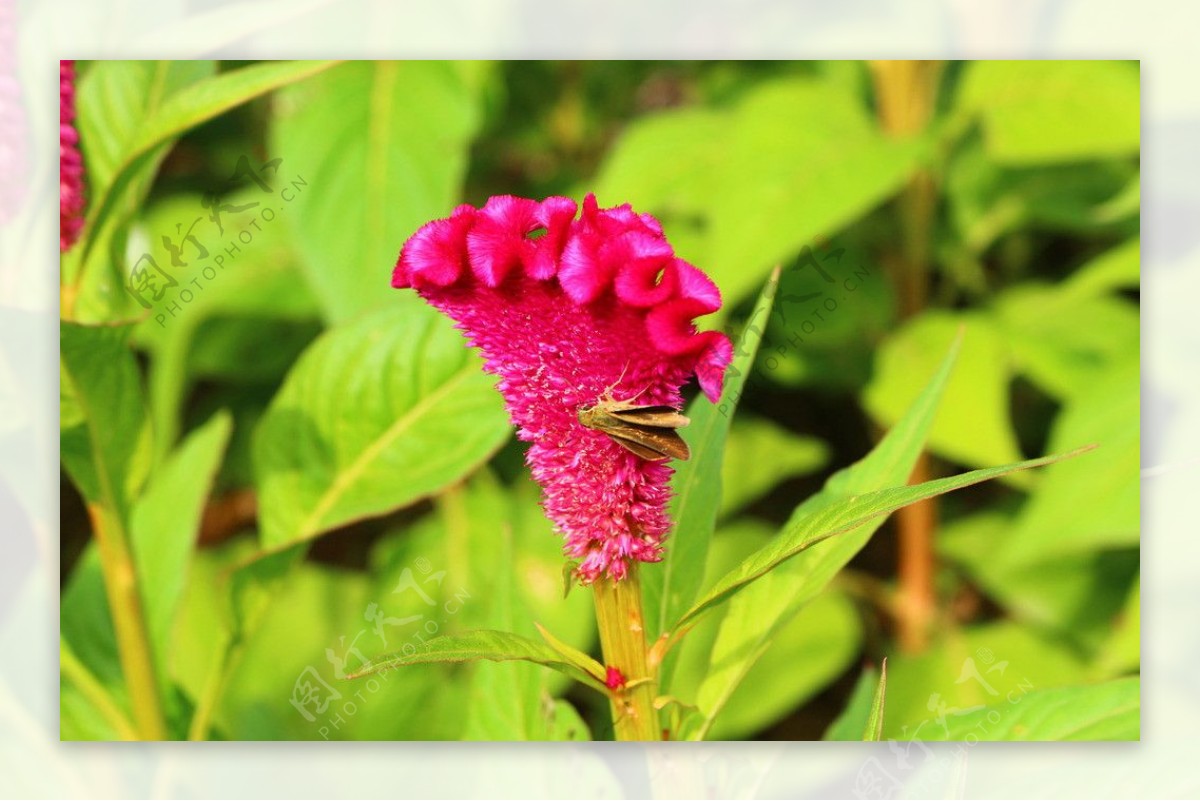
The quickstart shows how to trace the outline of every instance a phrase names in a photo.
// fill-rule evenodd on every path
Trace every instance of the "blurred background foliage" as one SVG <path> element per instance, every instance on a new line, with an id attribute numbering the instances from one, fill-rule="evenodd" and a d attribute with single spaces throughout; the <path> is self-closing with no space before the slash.
<path id="1" fill-rule="evenodd" d="M 783 282 L 728 442 L 710 579 L 768 540 L 830 474 L 862 457 L 907 408 L 963 328 L 964 345 L 915 479 L 1100 443 L 1091 455 L 959 492 L 891 518 L 822 592 L 780 606 L 772 638 L 714 720 L 711 738 L 810 739 L 842 736 L 834 723 L 888 657 L 887 737 L 940 736 L 960 717 L 1016 688 L 1048 690 L 1138 673 L 1139 66 L 1127 62 L 832 62 L 553 62 L 293 64 L 81 62 L 78 117 L 89 180 L 89 239 L 63 258 L 64 318 L 105 328 L 65 324 L 62 531 L 63 739 L 116 737 L 129 704 L 86 504 L 96 496 L 80 422 L 90 386 L 114 409 L 99 425 L 112 435 L 116 496 L 136 561 L 167 736 L 227 739 L 495 739 L 611 737 L 605 703 L 534 665 L 421 666 L 351 685 L 339 677 L 362 660 L 436 634 L 489 626 L 535 635 L 535 620 L 578 649 L 598 651 L 590 598 L 577 590 L 563 600 L 562 558 L 492 384 L 447 321 L 387 281 L 400 244 L 422 223 L 494 194 L 597 196 L 657 214 L 680 255 L 711 273 L 726 296 L 718 324 L 736 335 L 772 265 L 784 264 Z M 689 634 L 675 663 L 671 696 L 704 706 L 716 643 L 729 607 Z M 145 308 L 123 287 L 142 253 L 178 282 Z"/>

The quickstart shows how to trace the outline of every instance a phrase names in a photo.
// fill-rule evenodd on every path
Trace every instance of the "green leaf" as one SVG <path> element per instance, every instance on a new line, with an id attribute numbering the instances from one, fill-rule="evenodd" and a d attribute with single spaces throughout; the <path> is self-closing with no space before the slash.
<path id="1" fill-rule="evenodd" d="M 773 632 L 769 640 L 759 644 L 760 652 L 740 665 L 733 664 L 716 647 L 718 636 L 726 631 L 726 621 L 739 613 L 739 599 L 699 622 L 680 642 L 676 669 L 670 677 L 669 694 L 680 703 L 677 710 L 686 713 L 672 728 L 672 739 L 744 740 L 755 737 L 815 696 L 851 664 L 861 645 L 862 628 L 856 608 L 844 593 L 827 591 Z M 706 583 L 726 573 L 752 552 L 770 542 L 775 533 L 773 528 L 753 518 L 741 518 L 721 526 L 714 538 L 705 572 Z M 729 669 L 745 669 L 736 682 L 727 680 Z M 710 677 L 723 675 L 727 678 L 710 681 Z"/>
<path id="2" fill-rule="evenodd" d="M 65 294 L 77 320 L 100 321 L 131 318 L 145 313 L 126 290 L 126 250 L 130 224 L 147 193 L 163 157 L 178 135 L 236 106 L 283 85 L 326 69 L 332 62 L 275 62 L 253 65 L 201 80 L 202 69 L 190 62 L 169 62 L 167 66 L 109 67 L 119 62 L 102 62 L 95 92 L 85 92 L 86 80 L 80 88 L 80 119 L 93 114 L 95 129 L 108 128 L 113 121 L 102 115 L 109 113 L 124 118 L 114 129 L 125 133 L 119 139 L 101 136 L 100 181 L 89 185 L 91 195 L 83 243 L 64 258 L 63 281 L 72 285 Z M 120 104 L 108 109 L 113 86 L 120 86 Z M 139 94 L 158 99 L 152 105 L 141 101 Z M 84 127 L 80 138 L 86 143 L 92 133 Z M 177 89 L 167 97 L 159 86 Z M 105 111 L 84 111 L 90 105 Z M 132 119 L 132 131 L 123 128 Z"/>
<path id="3" fill-rule="evenodd" d="M 274 551 L 311 538 L 340 525 L 403 507 L 460 479 L 485 461 L 511 433 L 498 392 L 450 322 L 412 293 L 394 296 L 391 307 L 326 333 L 307 350 L 288 376 L 260 424 L 255 439 L 255 462 L 259 493 L 261 537 L 264 548 Z"/>
<path id="4" fill-rule="evenodd" d="M 725 441 L 733 415 L 740 400 L 746 377 L 754 362 L 775 296 L 779 278 L 777 270 L 766 284 L 736 346 L 733 362 L 727 371 L 721 400 L 714 405 L 701 395 L 687 409 L 692 423 L 681 432 L 691 449 L 691 459 L 679 464 L 674 478 L 671 517 L 675 521 L 674 532 L 661 564 L 644 569 L 641 577 L 646 615 L 648 641 L 653 642 L 695 597 L 701 582 L 710 540 L 715 526 L 721 497 L 721 473 Z"/>
<path id="5" fill-rule="evenodd" d="M 846 704 L 839 716 L 832 722 L 821 738 L 826 741 L 860 741 L 873 710 L 874 703 L 880 683 L 880 670 L 869 664 L 862 670 Z"/>
<path id="6" fill-rule="evenodd" d="M 1027 694 L 1030 690 L 1074 685 L 1086 680 L 1090 660 L 1082 650 L 1059 634 L 1008 619 L 958 628 L 950 621 L 935 632 L 936 638 L 919 654 L 891 653 L 888 660 L 888 688 L 884 738 L 897 740 L 926 739 L 935 728 L 940 733 L 951 719 L 970 710 Z"/>
<path id="7" fill-rule="evenodd" d="M 1027 282 L 1004 291 L 994 301 L 994 317 L 1009 348 L 1014 369 L 1025 375 L 1042 390 L 1060 400 L 1095 397 L 1097 384 L 1108 383 L 1110 373 L 1138 364 L 1140 339 L 1138 307 L 1125 299 L 1091 292 L 1085 284 L 1068 283 L 1056 286 L 1044 286 Z"/>
<path id="8" fill-rule="evenodd" d="M 1063 287 L 1071 294 L 1096 295 L 1124 288 L 1137 288 L 1140 283 L 1140 238 L 1135 237 L 1105 252 L 1083 265 L 1070 276 Z"/>
<path id="9" fill-rule="evenodd" d="M 226 414 L 219 414 L 190 436 L 152 477 L 145 491 L 136 503 L 131 516 L 131 542 L 150 639 L 160 676 L 165 679 L 173 622 L 186 582 L 186 577 L 196 544 L 202 512 L 231 431 L 231 418 Z"/>
<path id="10" fill-rule="evenodd" d="M 1139 65 L 1135 62 L 1095 61 L 976 61 L 965 66 L 956 103 L 961 112 L 977 117 L 982 122 L 987 150 L 994 159 L 1010 164 L 1040 164 L 1138 154 L 1140 143 L 1140 104 Z"/>
<path id="11" fill-rule="evenodd" d="M 127 523 L 130 506 L 146 477 L 151 433 L 145 411 L 141 383 L 136 363 L 126 343 L 130 330 L 122 327 L 91 327 L 63 321 L 60 325 L 61 386 L 60 391 L 60 449 L 63 465 L 88 503 L 100 505 L 115 514 L 122 523 Z"/>
<path id="12" fill-rule="evenodd" d="M 1107 678 L 1138 670 L 1140 663 L 1140 642 L 1141 638 L 1140 619 L 1140 579 L 1134 582 L 1124 606 L 1116 620 L 1107 640 L 1100 648 L 1095 673 L 1098 677 Z"/>
<path id="13" fill-rule="evenodd" d="M 504 491 L 484 472 L 464 489 L 454 488 L 443 495 L 447 528 L 469 528 L 455 533 L 470 537 L 465 544 L 472 564 L 471 585 L 486 601 L 479 605 L 480 618 L 488 628 L 522 636 L 532 633 L 534 626 L 519 590 L 515 556 L 515 536 Z M 474 664 L 466 702 L 467 711 L 463 739 L 499 741 L 541 741 L 570 731 L 575 738 L 587 735 L 586 727 L 572 725 L 568 718 L 574 711 L 569 704 L 561 707 L 551 694 L 547 679 L 553 674 L 527 662 L 511 661 L 500 664 Z M 537 628 L 549 645 L 566 660 L 598 681 L 603 681 L 603 669 L 586 664 L 589 658 Z M 481 515 L 473 494 L 500 507 L 499 514 Z"/>
<path id="14" fill-rule="evenodd" d="M 295 231 L 309 279 L 329 319 L 338 322 L 379 304 L 386 295 L 386 279 L 404 240 L 429 220 L 448 216 L 459 197 L 468 162 L 469 144 L 482 122 L 476 79 L 469 65 L 435 61 L 373 62 L 350 62 L 284 93 L 280 100 L 272 146 L 302 167 L 315 189 L 298 196 L 289 221 Z"/>
<path id="15" fill-rule="evenodd" d="M 115 194 L 122 189 L 129 176 L 148 155 L 188 130 L 254 98 L 292 82 L 314 75 L 334 65 L 331 61 L 281 61 L 255 64 L 202 80 L 196 80 L 194 68 L 191 72 L 192 80 L 160 104 L 149 107 L 140 115 L 134 132 L 123 140 L 106 158 L 106 177 L 112 177 L 103 187 L 96 187 L 95 201 L 88 218 L 90 224 L 110 213 Z M 164 62 L 164 69 L 178 69 L 177 65 L 190 62 Z M 170 82 L 168 78 L 155 75 L 152 82 Z M 112 62 L 118 64 L 126 64 L 131 62 Z"/>
<path id="16" fill-rule="evenodd" d="M 880 517 L 852 532 L 777 564 L 773 571 L 735 597 L 721 625 L 705 684 L 709 699 L 730 698 L 777 633 L 828 584 L 834 575 L 859 551 L 882 522 Z M 853 502 L 860 495 L 906 482 L 918 457 L 958 353 L 960 340 L 956 340 L 934 376 L 906 415 L 863 460 L 833 475 L 820 493 L 809 498 L 793 512 L 788 527 L 795 527 L 826 508 Z"/>
<path id="17" fill-rule="evenodd" d="M 923 731 L 922 740 L 962 741 L 972 736 L 983 741 L 1135 741 L 1140 739 L 1140 678 L 1134 677 L 1093 685 L 1033 690 L 1025 694 L 1010 693 L 1008 698 L 988 706 L 946 717 L 947 729 L 932 727 Z"/>
<path id="18" fill-rule="evenodd" d="M 929 434 L 928 449 L 961 465 L 978 466 L 1017 461 L 1021 457 L 1009 410 L 1009 386 L 1011 375 L 1007 345 L 1002 334 L 987 316 L 930 310 L 920 315 L 887 338 L 877 353 L 875 375 L 863 394 L 863 404 L 875 419 L 885 425 L 894 424 L 916 397 L 918 390 L 910 376 L 932 373 L 938 357 L 961 330 L 965 331 L 956 369 L 945 390 L 946 398 Z M 1022 477 L 1013 483 L 1028 485 L 1027 477 Z"/>
<path id="19" fill-rule="evenodd" d="M 748 625 L 737 606 L 731 603 L 723 619 L 704 623 L 718 623 L 708 638 L 712 648 L 703 649 L 703 665 L 707 670 L 693 696 L 680 681 L 671 688 L 684 697 L 694 697 L 702 717 L 693 739 L 740 740 L 751 738 L 785 718 L 827 687 L 851 665 L 862 643 L 862 626 L 853 602 L 844 594 L 830 590 L 822 593 L 776 628 L 751 659 L 743 659 L 741 651 L 728 649 L 727 631 L 739 625 Z M 688 639 L 701 637 L 699 630 L 688 634 Z M 687 644 L 703 646 L 703 641 Z M 735 680 L 730 675 L 739 672 Z"/>
<path id="20" fill-rule="evenodd" d="M 210 280 L 201 280 L 202 288 L 178 315 L 167 313 L 165 305 L 156 307 L 153 314 L 134 329 L 134 342 L 149 353 L 147 382 L 155 435 L 155 462 L 159 464 L 176 442 L 189 389 L 196 380 L 214 377 L 260 383 L 277 383 L 298 354 L 298 350 L 313 337 L 311 320 L 317 319 L 317 305 L 298 269 L 296 255 L 284 220 L 259 223 L 260 207 L 221 215 L 229 233 L 247 231 L 253 235 L 252 243 L 238 254 L 235 267 L 220 271 Z M 176 224 L 205 212 L 200 194 L 179 194 L 156 203 L 142 214 L 139 225 L 149 236 L 148 252 L 162 265 L 169 264 L 170 254 L 161 243 L 161 236 L 174 233 Z M 223 198 L 236 207 L 262 202 L 263 192 L 255 187 Z M 196 230 L 198 239 L 209 252 L 217 252 L 216 226 Z"/>
<path id="21" fill-rule="evenodd" d="M 784 262 L 818 237 L 832 233 L 865 214 L 901 187 L 919 165 L 922 143 L 883 136 L 860 98 L 832 80 L 791 78 L 762 83 L 750 90 L 729 110 L 684 109 L 651 116 L 629 125 L 599 171 L 594 190 L 604 202 L 633 202 L 636 207 L 658 214 L 668 235 L 685 258 L 705 266 L 731 304 L 741 300 L 773 265 Z"/>
<path id="22" fill-rule="evenodd" d="M 828 459 L 828 449 L 823 441 L 791 432 L 767 418 L 749 417 L 743 414 L 734 420 L 730 429 L 722 463 L 720 516 L 726 518 L 758 499 L 780 483 L 795 476 L 811 473 L 820 468 Z"/>
<path id="23" fill-rule="evenodd" d="M 153 117 L 177 92 L 214 74 L 215 64 L 211 61 L 164 61 L 115 60 L 90 62 L 78 80 L 77 101 L 77 125 L 84 154 L 89 188 L 97 202 L 104 196 L 141 137 L 147 120 Z"/>
<path id="24" fill-rule="evenodd" d="M 862 741 L 879 741 L 882 737 L 886 691 L 887 667 L 886 658 L 881 665 L 878 685 L 873 697 L 868 718 L 861 737 Z"/>
<path id="25" fill-rule="evenodd" d="M 938 532 L 937 549 L 947 562 L 959 565 L 986 594 L 1015 618 L 1054 630 L 1060 638 L 1089 650 L 1098 646 L 1111 632 L 1113 618 L 1119 612 L 1125 593 L 1139 570 L 1137 549 L 1066 554 L 1035 561 L 1011 561 L 1005 555 L 1006 546 L 1016 528 L 1015 515 L 992 509 L 949 522 Z"/>
<path id="26" fill-rule="evenodd" d="M 371 660 L 348 677 L 358 678 L 405 666 L 435 663 L 458 663 L 482 660 L 497 662 L 523 661 L 546 666 L 570 676 L 603 692 L 603 685 L 568 662 L 552 648 L 529 638 L 508 632 L 489 630 L 476 630 L 459 635 L 435 637 L 415 646 L 410 653 L 401 652 Z"/>
<path id="27" fill-rule="evenodd" d="M 978 470 L 913 486 L 889 488 L 835 503 L 789 524 L 777 540 L 749 557 L 737 568 L 718 581 L 681 617 L 676 629 L 710 608 L 724 601 L 750 583 L 765 575 L 777 565 L 818 543 L 913 503 L 1005 475 L 1010 472 L 1044 466 L 1084 453 L 1092 448 L 1081 448 L 1068 453 L 1054 455 L 1003 466 Z"/>
<path id="28" fill-rule="evenodd" d="M 1135 547 L 1140 540 L 1140 445 L 1139 428 L 1140 396 L 1138 360 L 1131 358 L 1113 369 L 1067 405 L 1055 421 L 1047 447 L 1053 450 L 1072 448 L 1092 441 L 1101 447 L 1086 462 L 1064 463 L 1045 471 L 1037 489 L 1007 535 L 1001 554 L 1009 564 L 1024 564 L 1092 551 L 1100 548 Z"/>

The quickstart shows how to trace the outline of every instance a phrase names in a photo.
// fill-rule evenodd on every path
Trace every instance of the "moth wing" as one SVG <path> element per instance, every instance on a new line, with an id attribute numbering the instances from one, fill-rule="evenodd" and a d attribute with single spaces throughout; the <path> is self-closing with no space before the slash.
<path id="1" fill-rule="evenodd" d="M 610 414 L 626 422 L 645 426 L 667 428 L 680 428 L 685 427 L 690 423 L 690 419 L 671 406 L 663 405 L 656 406 L 631 406 L 627 408 L 609 409 Z"/>
<path id="2" fill-rule="evenodd" d="M 644 459 L 651 461 L 662 461 L 671 458 L 684 461 L 690 458 L 690 451 L 686 443 L 675 430 L 631 424 L 626 428 L 611 429 L 604 431 L 617 443 Z"/>

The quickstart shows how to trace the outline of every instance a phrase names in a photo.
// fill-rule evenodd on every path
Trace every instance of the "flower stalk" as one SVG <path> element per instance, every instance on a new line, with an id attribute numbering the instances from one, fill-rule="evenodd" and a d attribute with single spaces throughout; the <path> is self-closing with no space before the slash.
<path id="1" fill-rule="evenodd" d="M 642 597 L 637 566 L 632 565 L 623 579 L 617 581 L 607 577 L 601 578 L 593 583 L 595 607 L 604 662 L 610 672 L 615 669 L 624 677 L 624 684 L 613 689 L 610 698 L 616 740 L 651 741 L 662 738 L 653 704 L 655 684 L 647 666 L 647 651 L 643 620 Z"/>
<path id="2" fill-rule="evenodd" d="M 168 738 L 147 624 L 139 591 L 135 567 L 125 530 L 114 514 L 99 506 L 89 505 L 88 509 L 93 525 L 105 587 L 117 640 L 119 659 L 131 702 L 134 719 L 139 737 L 145 740 L 162 740 Z"/>

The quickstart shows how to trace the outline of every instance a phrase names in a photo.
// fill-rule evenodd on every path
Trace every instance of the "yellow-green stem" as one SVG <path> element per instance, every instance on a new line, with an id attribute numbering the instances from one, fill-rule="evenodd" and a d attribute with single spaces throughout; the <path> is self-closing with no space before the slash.
<path id="1" fill-rule="evenodd" d="M 121 740 L 138 740 L 138 734 L 134 727 L 106 689 L 76 656 L 65 640 L 60 640 L 60 668 L 62 677 L 76 688 L 93 706 L 114 730 Z"/>
<path id="2" fill-rule="evenodd" d="M 616 740 L 645 741 L 662 739 L 654 706 L 654 685 L 647 666 L 647 649 L 644 630 L 641 590 L 636 565 L 632 565 L 621 582 L 602 577 L 593 584 L 595 605 L 603 656 L 606 667 L 616 668 L 624 678 L 626 687 L 616 690 L 610 699 Z"/>
<path id="3" fill-rule="evenodd" d="M 926 647 L 935 604 L 934 585 L 934 537 L 937 525 L 937 504 L 934 498 L 904 508 L 898 513 L 900 598 L 897 606 L 899 637 L 902 647 L 909 652 L 920 652 Z M 904 320 L 919 314 L 927 304 L 931 266 L 931 247 L 937 196 L 935 176 L 928 170 L 918 170 L 897 200 L 901 226 L 902 248 L 888 259 L 897 291 L 899 316 Z M 918 135 L 926 129 L 934 114 L 943 64 L 935 61 L 873 61 L 871 65 L 882 128 L 890 135 L 903 138 Z M 911 484 L 933 478 L 928 454 L 922 453 L 918 458 Z"/>
<path id="4" fill-rule="evenodd" d="M 89 511 L 98 548 L 105 587 L 116 634 L 119 659 L 131 702 L 139 738 L 147 740 L 165 740 L 167 735 L 148 630 L 137 583 L 135 567 L 124 528 L 117 517 L 102 507 L 90 505 Z"/>

